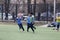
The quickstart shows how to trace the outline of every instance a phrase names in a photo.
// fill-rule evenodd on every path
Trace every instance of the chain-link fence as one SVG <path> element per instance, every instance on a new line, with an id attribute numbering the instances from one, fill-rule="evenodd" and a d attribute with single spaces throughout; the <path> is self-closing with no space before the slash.
<path id="1" fill-rule="evenodd" d="M 46 4 L 46 5 L 42 3 L 38 4 L 29 4 L 31 5 L 25 4 L 9 4 L 8 7 L 9 5 L 8 12 L 8 16 L 7 14 L 8 20 L 14 20 L 17 16 L 18 13 L 23 13 L 25 17 L 26 15 L 27 17 L 27 15 L 30 10 L 31 13 L 32 11 L 35 16 L 35 20 L 42 21 L 52 21 L 53 19 L 53 4 Z M 6 19 L 6 15 L 5 17 L 6 14 L 5 4 L 4 6 L 4 4 L 0 4 L 0 20 L 5 20 Z M 56 8 L 56 12 L 60 12 L 60 3 L 57 3 Z M 29 8 L 29 6 L 30 6 L 30 7 Z"/>

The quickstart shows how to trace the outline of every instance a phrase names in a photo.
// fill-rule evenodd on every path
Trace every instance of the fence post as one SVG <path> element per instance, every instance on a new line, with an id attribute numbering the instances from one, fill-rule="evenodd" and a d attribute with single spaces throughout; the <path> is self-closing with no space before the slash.
<path id="1" fill-rule="evenodd" d="M 36 0 L 34 0 L 34 4 L 33 9 L 34 16 L 35 16 L 36 4 Z"/>
<path id="2" fill-rule="evenodd" d="M 2 8 L 1 13 L 2 11 L 1 18 L 3 22 L 3 5 L 2 3 Z"/>
<path id="3" fill-rule="evenodd" d="M 31 10 L 31 0 L 27 0 L 28 2 L 27 1 L 28 8 L 27 6 L 28 10 L 28 14 L 29 13 L 31 12 L 30 8 Z"/>
<path id="4" fill-rule="evenodd" d="M 46 4 L 46 8 L 47 16 L 47 24 L 49 20 L 48 19 L 48 14 L 49 16 L 48 11 L 48 4 Z"/>
<path id="5" fill-rule="evenodd" d="M 5 0 L 5 17 L 6 15 L 5 20 L 9 20 L 8 19 L 9 8 L 10 0 Z"/>
<path id="6" fill-rule="evenodd" d="M 18 5 L 16 3 L 16 18 L 17 16 L 17 10 L 18 8 L 17 7 Z"/>

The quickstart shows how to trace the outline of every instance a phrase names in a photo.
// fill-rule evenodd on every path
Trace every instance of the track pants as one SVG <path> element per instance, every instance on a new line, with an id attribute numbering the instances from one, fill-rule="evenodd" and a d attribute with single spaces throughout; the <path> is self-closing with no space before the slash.
<path id="1" fill-rule="evenodd" d="M 24 32 L 24 29 L 22 24 L 18 24 L 20 30 L 21 28 Z"/>

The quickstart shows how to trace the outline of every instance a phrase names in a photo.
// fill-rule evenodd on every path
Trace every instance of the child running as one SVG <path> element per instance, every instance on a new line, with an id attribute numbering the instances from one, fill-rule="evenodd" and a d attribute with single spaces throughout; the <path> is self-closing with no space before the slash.
<path id="1" fill-rule="evenodd" d="M 34 33 L 34 28 L 36 27 L 33 26 L 33 22 L 32 15 L 30 12 L 27 18 L 27 32 L 29 32 L 29 28 L 31 28 Z"/>
<path id="2" fill-rule="evenodd" d="M 24 30 L 21 20 L 22 19 L 21 14 L 18 14 L 18 18 L 17 16 L 16 20 L 19 27 L 19 31 L 21 28 L 24 32 Z"/>

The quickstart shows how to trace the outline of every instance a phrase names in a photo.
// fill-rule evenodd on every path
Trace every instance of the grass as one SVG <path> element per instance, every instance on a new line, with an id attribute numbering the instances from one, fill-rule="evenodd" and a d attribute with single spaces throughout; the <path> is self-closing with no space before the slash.
<path id="1" fill-rule="evenodd" d="M 60 40 L 60 31 L 58 32 L 55 30 L 51 30 L 54 28 L 50 28 L 38 27 L 36 26 L 37 29 L 36 29 L 34 34 L 31 30 L 32 29 L 28 30 L 31 32 L 27 32 L 26 30 L 26 26 L 24 26 L 25 30 L 24 32 L 21 30 L 19 30 L 17 25 L 7 24 L 9 25 L 4 24 L 0 24 L 0 40 Z"/>

